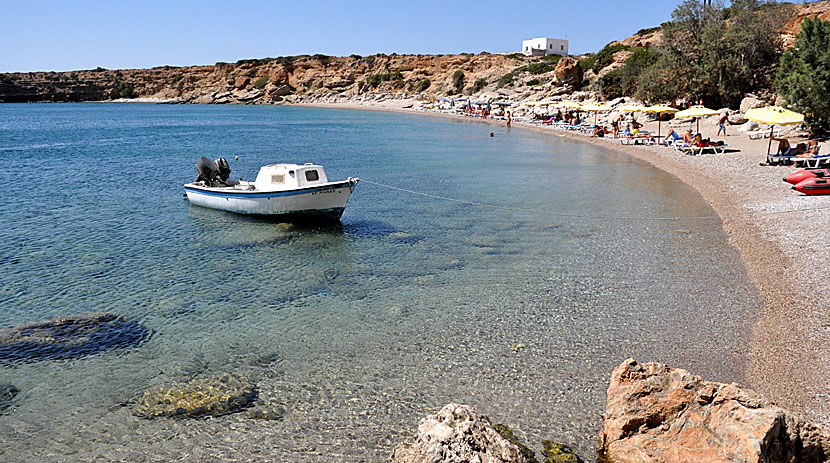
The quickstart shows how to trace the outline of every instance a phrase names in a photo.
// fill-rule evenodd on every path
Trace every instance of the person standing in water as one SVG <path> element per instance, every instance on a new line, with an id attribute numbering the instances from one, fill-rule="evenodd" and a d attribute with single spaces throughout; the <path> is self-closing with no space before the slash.
<path id="1" fill-rule="evenodd" d="M 507 120 L 506 127 L 509 128 L 511 127 L 512 117 L 511 112 L 509 111 L 507 111 Z"/>

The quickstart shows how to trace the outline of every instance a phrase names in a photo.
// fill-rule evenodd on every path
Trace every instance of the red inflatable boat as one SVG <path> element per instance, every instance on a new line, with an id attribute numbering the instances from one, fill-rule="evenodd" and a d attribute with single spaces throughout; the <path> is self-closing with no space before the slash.
<path id="1" fill-rule="evenodd" d="M 830 178 L 830 169 L 808 169 L 804 170 L 801 170 L 789 175 L 783 180 L 793 185 L 796 185 L 802 181 L 811 178 Z"/>
<path id="2" fill-rule="evenodd" d="M 826 195 L 830 194 L 830 179 L 826 178 L 812 177 L 814 178 L 807 178 L 791 188 L 806 195 Z"/>

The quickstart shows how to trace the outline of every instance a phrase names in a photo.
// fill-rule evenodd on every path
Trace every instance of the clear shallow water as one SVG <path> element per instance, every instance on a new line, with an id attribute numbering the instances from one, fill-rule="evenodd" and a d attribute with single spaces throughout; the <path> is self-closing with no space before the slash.
<path id="1" fill-rule="evenodd" d="M 533 448 L 544 438 L 571 444 L 591 458 L 611 370 L 627 357 L 665 362 L 721 381 L 741 381 L 743 346 L 760 300 L 719 222 L 559 218 L 429 199 L 364 183 L 358 185 L 339 226 L 296 227 L 191 206 L 182 197 L 182 184 L 195 178 L 193 165 L 199 156 L 226 156 L 241 155 L 243 178 L 253 178 L 259 166 L 271 162 L 319 162 L 332 180 L 352 176 L 455 198 L 515 208 L 599 216 L 661 217 L 714 215 L 695 192 L 669 175 L 619 153 L 546 134 L 415 115 L 301 108 L 92 104 L 0 105 L 0 155 L 4 161 L 0 208 L 0 328 L 80 313 L 107 311 L 137 320 L 155 332 L 144 344 L 73 360 L 0 365 L 0 384 L 12 383 L 20 390 L 15 409 L 0 417 L 0 458 L 4 461 L 169 461 L 383 461 L 395 444 L 413 436 L 420 418 L 451 401 L 465 403 L 510 426 Z M 199 420 L 144 420 L 131 415 L 130 402 L 150 388 L 222 371 L 243 374 L 255 381 L 261 401 L 286 407 L 283 421 L 250 420 L 242 414 Z"/>

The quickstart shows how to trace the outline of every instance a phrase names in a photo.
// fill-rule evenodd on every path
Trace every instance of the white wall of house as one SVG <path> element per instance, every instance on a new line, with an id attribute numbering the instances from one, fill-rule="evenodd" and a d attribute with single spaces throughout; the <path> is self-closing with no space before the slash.
<path id="1" fill-rule="evenodd" d="M 568 55 L 568 41 L 566 40 L 541 37 L 522 41 L 522 53 L 531 56 L 550 55 L 554 54 L 563 55 Z"/>

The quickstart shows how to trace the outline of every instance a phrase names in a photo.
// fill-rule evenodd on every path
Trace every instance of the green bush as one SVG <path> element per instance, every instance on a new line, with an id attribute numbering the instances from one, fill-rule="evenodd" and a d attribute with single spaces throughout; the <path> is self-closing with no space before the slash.
<path id="1" fill-rule="evenodd" d="M 599 80 L 600 88 L 600 92 L 603 98 L 607 100 L 613 99 L 622 96 L 622 86 L 621 88 L 622 75 L 621 70 L 617 69 L 602 76 Z"/>
<path id="2" fill-rule="evenodd" d="M 537 63 L 531 63 L 524 67 L 524 70 L 534 75 L 538 75 L 541 74 L 546 73 L 553 70 L 554 66 L 549 63 L 545 62 L 541 62 Z"/>
<path id="3" fill-rule="evenodd" d="M 596 62 L 597 58 L 596 54 L 589 53 L 585 55 L 585 57 L 579 60 L 578 64 L 584 72 L 591 70 Z"/>
<path id="4" fill-rule="evenodd" d="M 244 74 L 248 77 L 255 77 L 258 71 L 258 69 L 257 68 L 253 68 L 248 71 Z"/>
<path id="5" fill-rule="evenodd" d="M 178 82 L 183 78 L 183 75 L 175 75 L 171 80 L 171 84 L 174 85 Z"/>
<path id="6" fill-rule="evenodd" d="M 452 76 L 452 84 L 454 93 L 460 93 L 464 87 L 465 76 L 464 72 L 460 70 L 456 70 Z"/>
<path id="7" fill-rule="evenodd" d="M 476 93 L 478 92 L 487 85 L 487 81 L 483 78 L 478 78 L 473 84 L 470 89 L 471 93 Z"/>
<path id="8" fill-rule="evenodd" d="M 116 88 L 117 93 L 120 98 L 134 98 L 134 85 L 129 82 L 119 82 Z"/>
<path id="9" fill-rule="evenodd" d="M 367 86 L 372 88 L 376 88 L 383 82 L 394 81 L 397 88 L 403 87 L 404 83 L 403 74 L 399 71 L 395 71 L 393 72 L 376 74 L 372 75 L 365 81 Z"/>
<path id="10" fill-rule="evenodd" d="M 520 53 L 512 53 L 505 56 L 507 57 L 515 60 L 524 61 L 525 57 L 526 56 Z"/>
<path id="11" fill-rule="evenodd" d="M 817 17 L 813 18 L 807 17 L 802 24 L 802 28 L 798 35 L 795 48 L 784 53 L 781 58 L 780 67 L 776 81 L 776 89 L 795 110 L 804 113 L 806 126 L 814 133 L 821 136 L 830 133 L 830 65 L 830 21 L 823 21 Z"/>
<path id="12" fill-rule="evenodd" d="M 425 91 L 431 86 L 431 82 L 429 79 L 425 78 L 417 82 L 413 87 L 413 91 L 417 93 L 419 93 Z"/>
<path id="13" fill-rule="evenodd" d="M 541 84 L 540 80 L 538 79 L 533 79 L 526 82 L 527 87 L 528 86 L 537 86 Z"/>
<path id="14" fill-rule="evenodd" d="M 594 63 L 591 68 L 594 72 L 598 72 L 613 62 L 613 56 L 617 51 L 630 50 L 630 46 L 619 44 L 607 44 L 595 57 Z"/>
<path id="15" fill-rule="evenodd" d="M 259 78 L 254 82 L 253 86 L 258 89 L 261 89 L 265 87 L 269 81 L 269 77 L 267 76 L 263 76 Z"/>

